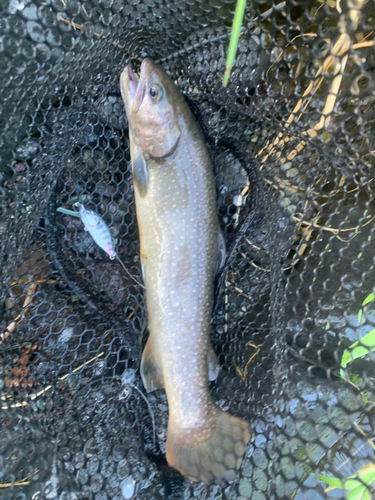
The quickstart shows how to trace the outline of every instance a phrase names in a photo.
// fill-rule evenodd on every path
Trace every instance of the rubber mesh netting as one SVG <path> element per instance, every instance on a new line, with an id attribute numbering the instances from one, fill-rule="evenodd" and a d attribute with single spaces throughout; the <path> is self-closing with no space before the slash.
<path id="1" fill-rule="evenodd" d="M 1 5 L 0 71 L 1 75 L 0 208 L 1 307 L 0 312 L 0 498 L 10 499 L 251 499 L 276 499 L 373 498 L 375 418 L 374 325 L 375 124 L 374 59 L 374 3 L 361 0 L 325 0 L 248 2 L 235 61 L 227 88 L 221 86 L 235 1 L 160 0 L 4 0 Z M 131 57 L 136 69 L 146 54 L 161 64 L 177 83 L 203 129 L 214 164 L 219 218 L 227 241 L 228 261 L 218 287 L 211 338 L 221 366 L 219 379 L 210 386 L 216 404 L 251 423 L 252 435 L 241 467 L 232 485 L 205 485 L 187 481 L 165 463 L 165 443 L 168 412 L 164 390 L 146 394 L 139 375 L 140 357 L 147 335 L 143 289 L 125 273 L 118 260 L 111 261 L 84 230 L 80 219 L 56 212 L 58 207 L 70 209 L 77 200 L 101 215 L 111 230 L 119 257 L 130 273 L 141 281 L 138 236 L 131 175 L 127 123 L 119 90 L 119 74 Z"/>

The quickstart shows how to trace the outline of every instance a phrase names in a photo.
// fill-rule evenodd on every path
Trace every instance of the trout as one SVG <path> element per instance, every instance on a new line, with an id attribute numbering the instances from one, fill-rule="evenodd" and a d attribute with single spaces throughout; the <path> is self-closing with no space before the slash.
<path id="1" fill-rule="evenodd" d="M 201 131 L 178 88 L 162 68 L 147 57 L 142 63 L 138 80 L 129 64 L 120 76 L 120 86 L 129 125 L 130 149 L 137 218 L 140 237 L 140 256 L 146 292 L 149 336 L 142 355 L 141 374 L 146 391 L 164 388 L 167 396 L 169 411 L 166 447 L 166 456 L 168 464 L 190 479 L 204 483 L 232 481 L 241 463 L 250 435 L 249 425 L 244 421 L 220 410 L 215 404 L 209 392 L 208 380 L 214 380 L 218 373 L 218 362 L 210 342 L 210 326 L 214 278 L 225 256 L 225 246 L 218 219 L 214 178 L 211 160 Z"/>

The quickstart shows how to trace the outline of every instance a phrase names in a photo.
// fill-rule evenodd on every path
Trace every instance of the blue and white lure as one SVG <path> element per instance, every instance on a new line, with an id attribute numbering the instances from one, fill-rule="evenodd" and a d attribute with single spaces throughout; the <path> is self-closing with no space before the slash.
<path id="1" fill-rule="evenodd" d="M 85 230 L 89 232 L 92 237 L 99 247 L 101 247 L 109 256 L 111 260 L 115 259 L 117 255 L 114 249 L 112 238 L 109 230 L 107 226 L 103 220 L 100 216 L 90 209 L 85 208 L 81 203 L 78 202 L 73 205 L 78 208 L 80 217 L 85 227 Z"/>
<path id="2" fill-rule="evenodd" d="M 79 212 L 77 212 L 62 208 L 58 208 L 57 211 L 69 215 L 80 217 L 84 225 L 86 232 L 87 230 L 98 246 L 104 250 L 109 256 L 111 260 L 117 258 L 127 274 L 140 286 L 144 288 L 144 286 L 135 279 L 126 268 L 125 266 L 115 251 L 111 234 L 103 219 L 96 213 L 93 210 L 85 208 L 81 203 L 77 202 L 72 206 L 78 207 Z"/>

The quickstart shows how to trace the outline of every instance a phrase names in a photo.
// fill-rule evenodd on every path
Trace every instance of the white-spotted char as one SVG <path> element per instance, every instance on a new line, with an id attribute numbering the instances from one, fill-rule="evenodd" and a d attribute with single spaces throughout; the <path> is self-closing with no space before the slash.
<path id="1" fill-rule="evenodd" d="M 169 408 L 166 454 L 168 463 L 190 479 L 207 483 L 231 481 L 240 465 L 250 436 L 249 425 L 242 420 L 220 410 L 211 398 L 207 381 L 215 379 L 218 373 L 218 363 L 210 342 L 210 327 L 214 276 L 223 258 L 225 247 L 219 226 L 213 170 L 208 151 L 201 132 L 186 102 L 176 86 L 160 66 L 147 58 L 142 61 L 139 81 L 129 65 L 121 74 L 120 85 L 129 124 L 130 148 L 138 225 L 140 234 L 141 258 L 146 291 L 149 337 L 142 356 L 141 375 L 147 391 L 162 388 L 166 390 Z"/>

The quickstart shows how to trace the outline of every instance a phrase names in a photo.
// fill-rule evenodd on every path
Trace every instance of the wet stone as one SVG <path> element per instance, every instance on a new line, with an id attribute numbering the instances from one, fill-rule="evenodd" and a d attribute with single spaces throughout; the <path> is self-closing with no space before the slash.
<path id="1" fill-rule="evenodd" d="M 253 476 L 254 486 L 255 484 L 256 488 L 262 491 L 266 491 L 267 489 L 267 478 L 266 474 L 262 471 L 258 469 L 255 469 Z"/>
<path id="2" fill-rule="evenodd" d="M 101 491 L 95 495 L 95 500 L 108 500 L 108 496 L 106 492 L 102 491 Z"/>
<path id="3" fill-rule="evenodd" d="M 194 498 L 198 498 L 201 500 L 206 500 L 207 498 L 207 485 L 197 483 L 193 485 L 193 494 Z"/>
<path id="4" fill-rule="evenodd" d="M 112 453 L 113 460 L 116 462 L 120 462 L 124 457 L 124 450 L 123 446 L 119 444 L 114 446 Z"/>
<path id="5" fill-rule="evenodd" d="M 103 477 L 107 478 L 113 474 L 114 468 L 114 463 L 111 461 L 107 459 L 104 459 L 101 464 L 101 473 Z"/>
<path id="6" fill-rule="evenodd" d="M 249 478 L 242 478 L 239 483 L 238 488 L 238 490 L 239 494 L 246 498 L 249 498 L 250 500 L 252 493 L 252 486 Z"/>
<path id="7" fill-rule="evenodd" d="M 263 493 L 259 491 L 255 491 L 252 496 L 251 500 L 267 500 L 267 498 Z"/>
<path id="8" fill-rule="evenodd" d="M 253 459 L 254 463 L 258 468 L 262 469 L 266 469 L 268 462 L 266 454 L 261 450 L 260 449 L 256 449 L 253 454 Z"/>
<path id="9" fill-rule="evenodd" d="M 247 477 L 251 477 L 253 470 L 253 466 L 249 459 L 245 459 L 242 463 L 241 470 L 241 475 Z"/>
<path id="10" fill-rule="evenodd" d="M 40 23 L 33 21 L 29 21 L 26 23 L 28 34 L 29 34 L 31 39 L 35 42 L 40 43 L 45 41 L 44 29 Z"/>
<path id="11" fill-rule="evenodd" d="M 97 471 L 99 467 L 99 459 L 95 456 L 88 460 L 87 466 L 87 470 L 89 474 L 90 475 L 94 475 Z"/>
<path id="12" fill-rule="evenodd" d="M 109 493 L 109 494 L 119 488 L 119 481 L 114 473 L 113 475 L 107 478 L 105 482 L 105 488 Z"/>
<path id="13" fill-rule="evenodd" d="M 120 460 L 117 466 L 117 477 L 121 480 L 127 477 L 129 474 L 130 469 L 126 459 L 121 459 L 123 460 Z"/>
<path id="14" fill-rule="evenodd" d="M 122 495 L 124 500 L 130 500 L 134 497 L 136 485 L 136 482 L 132 476 L 128 476 L 123 480 L 121 481 L 120 486 Z"/>
<path id="15" fill-rule="evenodd" d="M 223 495 L 222 488 L 218 485 L 214 484 L 207 487 L 207 496 L 209 500 L 221 500 L 223 499 Z"/>
<path id="16" fill-rule="evenodd" d="M 80 469 L 77 474 L 77 479 L 79 483 L 83 485 L 87 483 L 88 481 L 89 476 L 87 470 L 83 469 Z"/>
<path id="17" fill-rule="evenodd" d="M 82 468 L 85 462 L 85 456 L 83 452 L 79 452 L 75 454 L 73 458 L 73 463 L 76 469 L 78 469 Z"/>
<path id="18" fill-rule="evenodd" d="M 90 483 L 90 487 L 91 489 L 94 493 L 99 492 L 102 487 L 103 483 L 103 477 L 99 474 L 94 474 L 91 479 Z"/>

